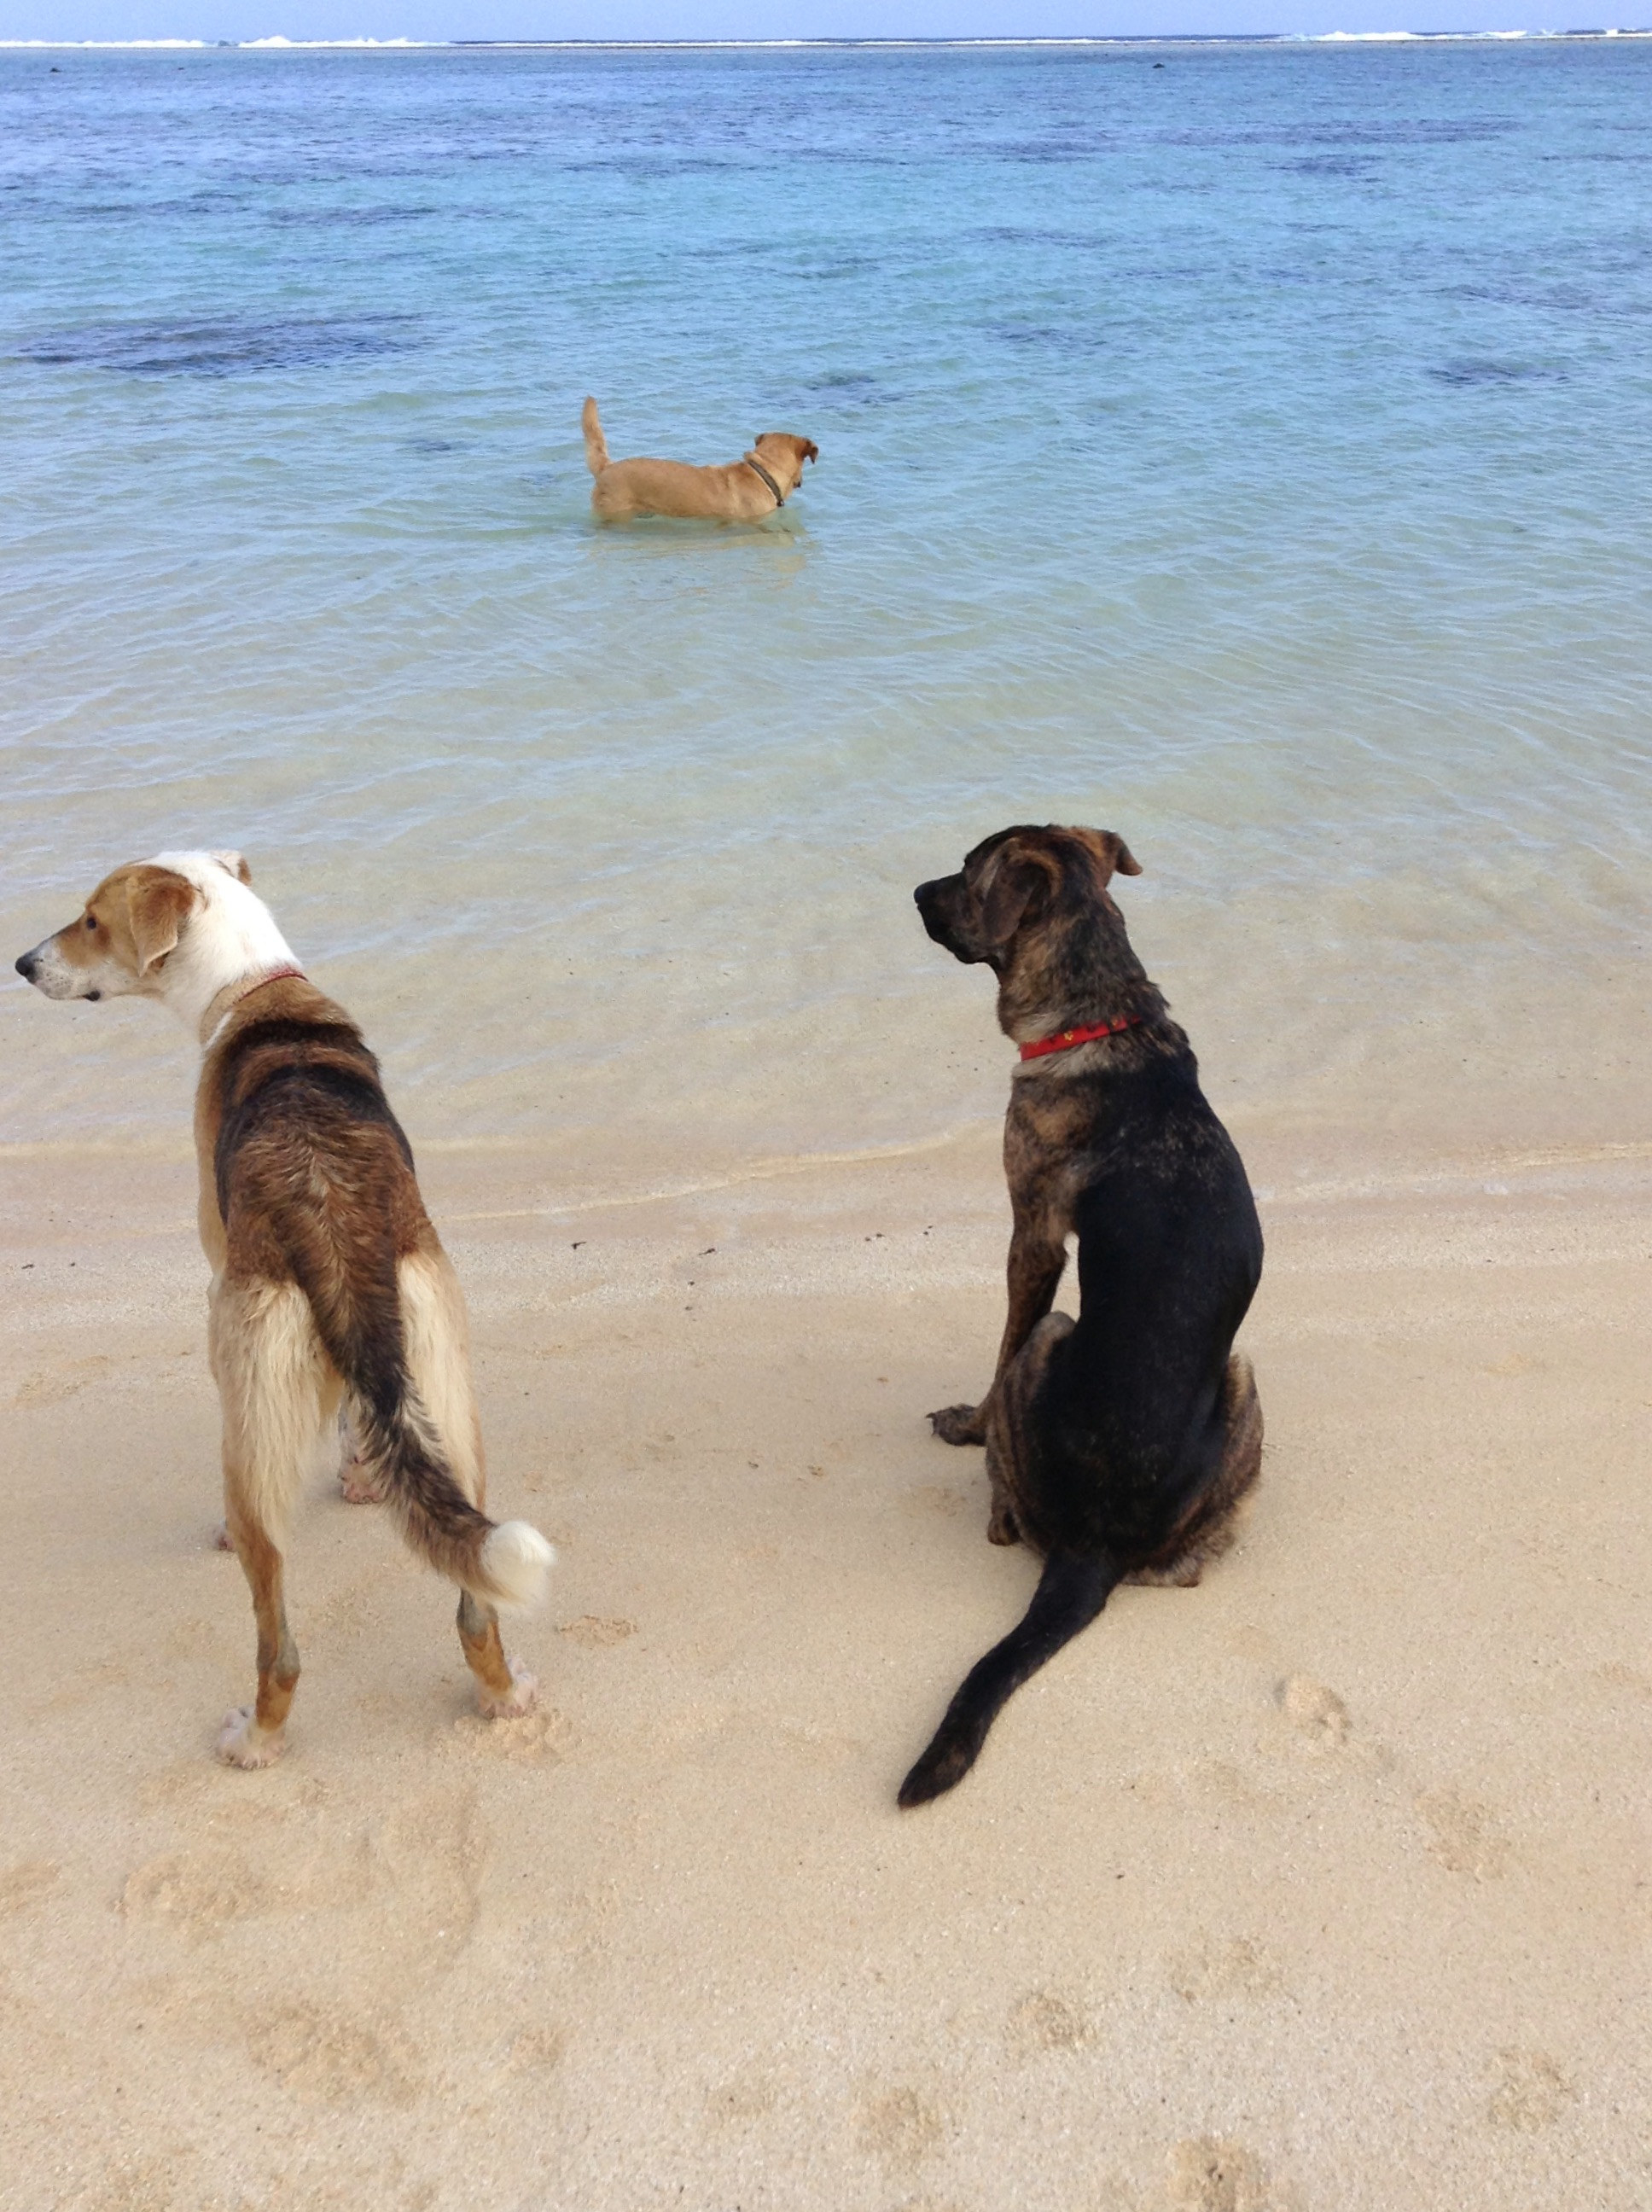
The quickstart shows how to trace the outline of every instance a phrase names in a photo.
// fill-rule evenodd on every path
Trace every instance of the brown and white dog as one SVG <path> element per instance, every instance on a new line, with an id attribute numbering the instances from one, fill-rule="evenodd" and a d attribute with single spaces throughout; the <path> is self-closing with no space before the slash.
<path id="1" fill-rule="evenodd" d="M 725 521 L 759 522 L 779 509 L 800 483 L 805 462 L 817 461 L 818 449 L 811 441 L 788 434 L 761 433 L 741 460 L 721 466 L 700 467 L 653 457 L 610 460 L 594 398 L 587 398 L 581 416 L 587 464 L 594 478 L 592 507 L 601 520 L 623 520 L 644 514 Z"/>
<path id="2" fill-rule="evenodd" d="M 238 854 L 185 852 L 122 866 L 103 879 L 76 920 L 16 960 L 18 972 L 51 999 L 93 1000 L 133 994 L 161 1000 L 198 1034 L 203 1052 L 195 1110 L 201 1241 L 212 1271 L 209 1345 L 222 1402 L 227 1531 L 251 1587 L 258 1635 L 257 1704 L 230 1713 L 217 1741 L 218 1755 L 238 1767 L 263 1767 L 279 1757 L 300 1663 L 284 1612 L 282 1545 L 292 1504 L 316 1437 L 347 1398 L 361 1449 L 412 1546 L 459 1586 L 459 1633 L 485 1716 L 501 1718 L 529 1711 L 537 1686 L 502 1650 L 495 1607 L 525 1608 L 541 1601 L 553 1549 L 529 1523 L 486 1518 L 483 1451 L 470 1370 L 466 1315 L 457 1279 L 422 1203 L 407 1140 L 385 1099 L 376 1060 L 348 1016 L 305 977 Z"/>

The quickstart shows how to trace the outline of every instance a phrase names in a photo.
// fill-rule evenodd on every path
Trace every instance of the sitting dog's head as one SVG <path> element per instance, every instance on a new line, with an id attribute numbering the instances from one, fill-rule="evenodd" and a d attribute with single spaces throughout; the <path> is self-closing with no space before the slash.
<path id="1" fill-rule="evenodd" d="M 1002 975 L 1011 964 L 1017 938 L 1031 924 L 1048 931 L 1066 923 L 1093 923 L 1099 915 L 1118 915 L 1106 889 L 1114 872 L 1132 876 L 1142 872 L 1123 840 L 1114 832 L 1082 828 L 1018 825 L 991 836 L 970 851 L 958 873 L 920 884 L 913 895 L 929 936 L 966 963 L 987 963 Z"/>
<path id="2" fill-rule="evenodd" d="M 998 1018 L 1004 1032 L 1022 1042 L 1073 1022 L 1111 1018 L 1127 1008 L 1141 1012 L 1152 989 L 1128 941 L 1124 921 L 1107 888 L 1114 872 L 1138 875 L 1141 868 L 1117 834 L 1088 828 L 1020 825 L 998 833 L 974 848 L 957 873 L 919 885 L 914 896 L 928 934 L 964 963 L 987 963 L 999 981 Z"/>
<path id="3" fill-rule="evenodd" d="M 788 434 L 770 432 L 759 434 L 753 441 L 752 449 L 767 471 L 780 482 L 787 495 L 801 481 L 805 462 L 817 462 L 818 448 L 812 441 Z"/>
<path id="4" fill-rule="evenodd" d="M 94 1000 L 135 995 L 162 1000 L 188 1021 L 197 1018 L 216 991 L 249 972 L 292 958 L 267 909 L 249 889 L 250 872 L 239 853 L 166 853 L 149 861 L 126 864 L 103 878 L 75 920 L 15 960 L 16 971 L 49 999 Z"/>

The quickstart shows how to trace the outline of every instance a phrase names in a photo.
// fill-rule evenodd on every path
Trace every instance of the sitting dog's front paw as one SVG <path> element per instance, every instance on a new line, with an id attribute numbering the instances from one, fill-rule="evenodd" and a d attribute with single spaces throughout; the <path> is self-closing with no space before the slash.
<path id="1" fill-rule="evenodd" d="M 929 1418 L 934 1435 L 941 1440 L 953 1445 L 979 1445 L 985 1442 L 985 1407 L 959 1404 L 930 1413 Z"/>
<path id="2" fill-rule="evenodd" d="M 483 1718 L 503 1719 L 520 1717 L 532 1711 L 537 1700 L 538 1686 L 536 1678 L 518 1660 L 507 1658 L 506 1662 L 511 1678 L 511 1691 L 502 1695 L 478 1686 L 478 1705 Z"/>
<path id="3" fill-rule="evenodd" d="M 226 1717 L 216 1742 L 216 1757 L 225 1763 L 245 1769 L 256 1769 L 271 1765 L 282 1756 L 285 1747 L 284 1736 L 279 1732 L 266 1732 L 258 1727 L 252 1707 L 233 1710 Z"/>
<path id="4" fill-rule="evenodd" d="M 351 1457 L 341 1465 L 339 1474 L 341 1494 L 344 1501 L 355 1504 L 380 1504 L 385 1501 L 387 1492 L 382 1480 L 366 1462 Z"/>

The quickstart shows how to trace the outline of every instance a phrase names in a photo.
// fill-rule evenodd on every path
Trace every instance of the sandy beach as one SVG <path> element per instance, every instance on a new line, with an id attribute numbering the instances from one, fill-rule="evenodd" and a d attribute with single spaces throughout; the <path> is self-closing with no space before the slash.
<path id="1" fill-rule="evenodd" d="M 896 1814 L 894 1789 L 963 1669 L 1020 1612 L 1032 1564 L 987 1545 L 981 1459 L 932 1441 L 923 1413 L 980 1385 L 996 1333 L 1005 1208 L 991 1128 L 898 1155 L 771 1164 L 699 1189 L 568 1208 L 552 1158 L 434 1150 L 422 1179 L 471 1297 L 495 1507 L 531 1515 L 560 1547 L 550 1609 L 513 1639 L 542 1680 L 538 1713 L 490 1727 L 471 1717 L 446 1589 L 318 1464 L 292 1544 L 292 1613 L 306 1665 L 284 1764 L 251 1776 L 212 1763 L 215 1725 L 251 1686 L 250 1610 L 234 1561 L 212 1550 L 216 1440 L 189 1164 L 181 1153 L 11 1152 L 3 1161 L 6 1713 L 0 2060 L 7 2086 L 6 2207 L 160 2212 L 335 2206 L 1035 2212 L 1628 2212 L 1648 2201 L 1649 1738 L 1644 1483 L 1652 1159 L 1645 1147 L 1448 1159 L 1430 1170 L 1290 1184 L 1291 1146 L 1240 1127 L 1269 1235 L 1268 1274 L 1248 1329 L 1270 1429 L 1264 1488 L 1241 1545 L 1195 1592 L 1131 1590 L 1011 1703 L 967 1784 L 919 1814 Z"/>
<path id="2" fill-rule="evenodd" d="M 509 1637 L 541 1684 L 537 1711 L 491 1725 L 476 1716 L 445 1586 L 318 1452 L 292 1534 L 287 1598 L 304 1666 L 283 1762 L 259 1774 L 216 1765 L 214 1740 L 255 1681 L 249 1594 L 225 1553 L 189 1120 L 196 1046 L 159 1010 L 0 991 L 0 2212 L 1645 2212 L 1652 2203 L 1651 1130 L 1647 1117 L 1652 256 L 1645 189 L 1652 42 L 1629 37 L 1338 37 L 1042 44 L 0 50 L 9 474 L 0 494 L 0 944 L 7 961 L 72 921 L 108 869 L 179 848 L 241 851 L 298 963 L 362 1024 L 471 1304 L 494 1513 L 536 1522 L 559 1548 L 548 1607 Z M 1263 1480 L 1238 1545 L 1196 1590 L 1129 1589 L 1011 1700 L 960 1789 L 906 1815 L 895 1794 L 968 1668 L 1022 1616 L 1036 1562 L 988 1544 L 982 1455 L 938 1443 L 924 1417 L 987 1386 L 1004 1312 L 1005 1042 L 989 984 L 926 938 L 911 894 L 998 828 L 1049 821 L 1114 830 L 1143 865 L 1115 894 L 1256 1188 L 1269 1253 L 1245 1330 L 1267 1424 Z M 753 528 L 597 525 L 579 423 L 592 392 L 617 453 L 725 462 L 767 428 L 819 447 L 798 496 Z"/>

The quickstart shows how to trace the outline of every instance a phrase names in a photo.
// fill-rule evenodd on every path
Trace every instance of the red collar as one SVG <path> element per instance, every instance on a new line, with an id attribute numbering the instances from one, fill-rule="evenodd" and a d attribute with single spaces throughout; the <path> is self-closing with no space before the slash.
<path id="1" fill-rule="evenodd" d="M 1069 1029 L 1053 1036 L 1019 1046 L 1019 1057 L 1023 1062 L 1071 1049 L 1088 1042 L 1112 1036 L 1142 1024 L 1142 1017 L 1136 1015 L 1121 1015 L 1110 1020 L 1092 1025 Z"/>
<path id="2" fill-rule="evenodd" d="M 294 964 L 287 964 L 275 969 L 260 977 L 243 995 L 250 995 L 253 992 L 277 981 L 292 978 L 307 981 L 302 969 Z"/>

